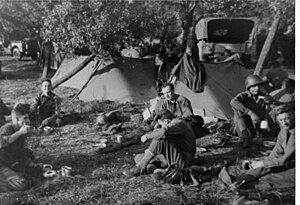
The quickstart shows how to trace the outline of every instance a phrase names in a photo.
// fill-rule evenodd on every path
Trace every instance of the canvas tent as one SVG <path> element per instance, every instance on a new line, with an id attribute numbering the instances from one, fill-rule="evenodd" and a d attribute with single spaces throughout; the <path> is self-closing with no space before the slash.
<path id="1" fill-rule="evenodd" d="M 153 59 L 149 59 L 127 58 L 123 57 L 114 62 L 110 61 L 104 63 L 103 61 L 94 59 L 90 62 L 81 70 L 62 84 L 60 86 L 75 88 L 79 89 L 78 98 L 84 101 L 100 100 L 108 100 L 122 102 L 143 103 L 157 96 L 157 93 L 155 87 L 155 73 Z M 76 66 L 85 60 L 88 56 L 82 56 L 70 61 L 64 61 L 52 79 L 53 83 L 72 71 Z"/>
<path id="2" fill-rule="evenodd" d="M 193 109 L 195 114 L 198 114 L 204 117 L 215 117 L 221 119 L 229 119 L 233 117 L 233 111 L 230 105 L 230 102 L 233 97 L 240 92 L 245 90 L 245 84 L 244 84 L 246 76 L 249 75 L 249 71 L 242 65 L 233 61 L 220 63 L 211 63 L 198 61 L 200 65 L 204 67 L 206 78 L 202 85 L 200 83 L 188 81 L 189 75 L 194 76 L 199 72 L 191 61 L 190 56 L 185 54 L 177 65 L 178 66 L 176 74 L 177 78 L 175 88 L 175 92 L 187 98 L 191 101 Z M 199 90 L 204 90 L 197 93 L 192 91 L 197 89 L 190 87 L 194 85 L 204 86 Z"/>
<path id="3" fill-rule="evenodd" d="M 157 94 L 155 87 L 155 78 L 154 63 L 152 59 L 123 58 L 115 62 L 107 62 L 103 64 L 97 60 L 93 60 L 87 64 L 84 68 L 62 84 L 60 86 L 76 88 L 80 90 L 78 97 L 83 101 L 102 100 L 108 100 L 120 102 L 124 102 L 143 103 L 155 98 Z M 206 78 L 203 82 L 197 83 L 202 78 L 199 74 L 202 69 L 196 69 L 195 62 L 193 63 L 188 55 L 184 55 L 178 64 L 177 82 L 176 80 L 175 92 L 188 98 L 191 102 L 195 114 L 199 114 L 205 117 L 216 117 L 220 119 L 229 119 L 233 117 L 233 112 L 229 101 L 238 93 L 245 90 L 244 83 L 245 79 L 251 72 L 242 65 L 233 61 L 220 63 L 212 63 L 197 61 L 199 65 L 203 66 Z M 53 83 L 69 73 L 79 64 L 87 58 L 85 55 L 69 61 L 64 61 L 61 66 L 52 79 Z M 202 86 L 201 89 L 194 89 L 198 86 Z M 193 81 L 187 80 L 188 75 Z"/>

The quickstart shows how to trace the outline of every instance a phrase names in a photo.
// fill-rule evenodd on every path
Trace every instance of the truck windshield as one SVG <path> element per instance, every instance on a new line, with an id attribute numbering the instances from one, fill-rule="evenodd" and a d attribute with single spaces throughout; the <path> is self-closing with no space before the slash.
<path id="1" fill-rule="evenodd" d="M 249 40 L 249 36 L 254 26 L 254 21 L 246 19 L 213 19 L 208 22 L 207 26 L 208 42 L 221 43 L 243 43 L 248 40 Z"/>

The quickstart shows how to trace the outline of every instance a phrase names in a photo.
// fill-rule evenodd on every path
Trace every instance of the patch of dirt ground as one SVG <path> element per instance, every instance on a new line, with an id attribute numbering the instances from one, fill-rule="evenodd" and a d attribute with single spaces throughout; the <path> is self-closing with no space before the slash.
<path id="1" fill-rule="evenodd" d="M 72 167 L 71 176 L 67 177 L 58 176 L 50 179 L 44 180 L 30 190 L 23 192 L 4 193 L 0 194 L 0 204 L 30 204 L 38 205 L 49 204 L 53 205 L 70 204 L 130 204 L 134 205 L 203 204 L 210 205 L 221 204 L 231 204 L 236 195 L 218 184 L 218 180 L 214 178 L 197 186 L 175 185 L 154 182 L 150 175 L 146 175 L 129 179 L 121 173 L 134 165 L 134 155 L 142 153 L 149 143 L 144 144 L 140 143 L 139 137 L 150 129 L 146 123 L 132 120 L 130 115 L 140 113 L 143 109 L 143 105 L 125 104 L 119 104 L 111 102 L 97 102 L 84 103 L 80 101 L 72 100 L 77 90 L 63 87 L 59 87 L 53 91 L 63 99 L 63 108 L 69 116 L 67 124 L 48 133 L 36 134 L 30 138 L 28 145 L 33 151 L 37 161 L 46 164 L 52 164 L 56 171 L 63 166 Z M 0 98 L 11 108 L 15 102 L 22 102 L 31 103 L 40 91 L 40 80 L 41 70 L 31 60 L 15 61 L 8 57 L 0 57 L 2 64 L 2 72 L 0 78 Z M 225 160 L 233 165 L 240 165 L 242 159 L 249 155 L 254 158 L 258 148 L 245 152 L 237 149 L 237 138 L 233 136 L 226 136 L 216 133 L 203 136 L 197 140 L 197 148 L 204 147 L 206 151 L 198 149 L 197 154 L 197 160 L 200 164 L 211 165 Z M 119 112 L 122 127 L 113 134 L 106 132 L 105 127 L 97 125 L 95 121 L 98 113 L 112 111 L 113 109 Z M 123 145 L 116 143 L 116 133 L 125 137 Z M 99 148 L 99 144 L 103 139 L 107 139 L 107 147 L 103 149 Z M 8 122 L 11 117 L 7 117 Z"/>

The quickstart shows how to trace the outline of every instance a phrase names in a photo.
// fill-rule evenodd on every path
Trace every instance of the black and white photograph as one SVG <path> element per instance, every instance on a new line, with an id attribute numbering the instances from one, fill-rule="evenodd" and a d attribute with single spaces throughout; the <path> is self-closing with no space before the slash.
<path id="1" fill-rule="evenodd" d="M 296 140 L 295 136 L 297 87 L 295 66 L 300 64 L 295 54 L 299 47 L 296 39 L 296 18 L 298 11 L 295 0 L 0 0 L 0 205 L 199 205 L 296 205 L 298 200 L 296 185 Z"/>

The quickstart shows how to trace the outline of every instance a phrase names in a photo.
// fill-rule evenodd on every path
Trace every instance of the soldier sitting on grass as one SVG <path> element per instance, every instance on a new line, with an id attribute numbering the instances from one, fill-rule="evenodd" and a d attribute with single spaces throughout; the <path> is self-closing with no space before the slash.
<path id="1" fill-rule="evenodd" d="M 247 148 L 251 147 L 253 139 L 258 135 L 265 134 L 260 128 L 260 122 L 263 120 L 267 120 L 269 123 L 269 127 L 271 128 L 271 133 L 274 125 L 271 125 L 272 121 L 269 116 L 267 111 L 268 111 L 271 102 L 267 99 L 267 94 L 264 90 L 262 86 L 264 82 L 259 76 L 255 75 L 250 75 L 246 78 L 245 83 L 246 91 L 240 93 L 232 99 L 230 103 L 232 108 L 234 111 L 234 118 L 235 126 L 237 133 L 241 140 L 242 144 L 241 143 L 242 148 Z M 278 133 L 272 133 L 275 137 Z"/>
<path id="2" fill-rule="evenodd" d="M 237 201 L 242 201 L 235 204 L 246 204 L 247 200 L 251 199 L 262 200 L 269 197 L 276 196 L 276 198 L 282 194 L 280 192 L 276 193 L 276 190 L 287 191 L 295 188 L 295 113 L 288 105 L 283 105 L 276 108 L 276 118 L 281 128 L 280 132 L 278 135 L 276 144 L 268 157 L 252 160 L 243 163 L 243 171 L 235 177 L 232 178 L 225 169 L 222 170 L 219 176 L 221 180 L 240 195 L 246 196 L 246 200 L 243 196 Z M 269 193 L 264 196 L 262 194 L 257 196 L 256 191 L 267 193 L 269 189 Z M 233 184 L 232 181 L 233 178 L 237 179 Z"/>
<path id="3" fill-rule="evenodd" d="M 28 136 L 33 130 L 31 125 L 30 127 L 29 112 L 29 105 L 23 104 L 16 104 L 12 111 L 12 123 L 8 123 L 0 128 L 0 192 L 15 191 L 22 191 L 30 188 L 32 184 L 30 180 L 26 179 L 24 176 L 25 167 L 34 166 L 34 164 L 32 161 L 34 157 L 30 151 L 23 146 L 25 146 L 25 142 Z"/>
<path id="4" fill-rule="evenodd" d="M 60 98 L 52 92 L 52 84 L 50 79 L 43 79 L 41 88 L 42 92 L 36 97 L 35 101 L 32 106 L 32 109 L 34 113 L 36 122 L 38 127 L 41 129 L 47 126 L 53 127 L 62 125 L 61 124 L 60 107 Z"/>
<path id="5" fill-rule="evenodd" d="M 290 108 L 294 110 L 295 108 L 295 81 L 292 79 L 285 79 L 282 83 L 282 88 L 280 89 L 275 90 L 269 94 L 271 95 L 274 100 L 274 105 L 270 106 L 270 109 L 269 114 L 274 123 L 277 123 L 275 114 L 276 112 L 277 107 L 283 105 L 289 106 Z M 279 128 L 278 126 L 277 130 Z"/>
<path id="6" fill-rule="evenodd" d="M 163 96 L 157 103 L 155 109 L 155 113 L 157 113 L 161 110 L 166 109 L 164 110 L 168 110 L 176 117 L 182 118 L 182 119 L 191 124 L 193 130 L 195 133 L 196 138 L 197 136 L 202 135 L 207 131 L 201 128 L 203 127 L 204 121 L 202 117 L 198 115 L 194 115 L 190 100 L 182 96 L 175 93 L 175 89 L 173 84 L 168 83 L 163 87 L 162 92 Z"/>
<path id="7" fill-rule="evenodd" d="M 163 109 L 157 113 L 157 121 L 161 128 L 158 128 L 151 132 L 146 134 L 141 137 L 141 140 L 144 144 L 147 140 L 151 140 L 151 144 L 145 151 L 145 153 L 141 159 L 137 163 L 134 167 L 122 173 L 128 177 L 138 176 L 141 174 L 146 174 L 153 171 L 148 165 L 154 160 L 160 160 L 166 162 L 168 166 L 175 164 L 182 168 L 190 166 L 193 164 L 194 157 L 196 150 L 196 145 L 195 136 L 193 131 L 190 125 L 183 120 L 179 118 L 175 118 L 172 112 Z M 165 160 L 161 160 L 162 157 Z"/>
<path id="8" fill-rule="evenodd" d="M 161 102 L 158 102 L 156 107 L 155 110 L 157 113 L 161 110 L 165 109 L 168 110 L 173 113 L 176 117 L 180 117 L 184 119 L 188 119 L 192 117 L 194 115 L 193 112 L 192 108 L 191 103 L 188 99 L 182 96 L 175 94 L 175 89 L 173 84 L 168 84 L 162 88 L 162 93 L 164 97 L 161 100 Z"/>
<path id="9" fill-rule="evenodd" d="M 244 174 L 237 178 L 240 182 L 244 180 L 246 182 L 239 188 L 252 188 L 256 187 L 265 188 L 276 188 L 295 187 L 295 113 L 289 106 L 283 105 L 276 108 L 276 118 L 278 123 L 280 124 L 281 130 L 277 138 L 276 144 L 269 156 L 263 159 L 250 161 L 249 165 L 250 169 Z"/>

